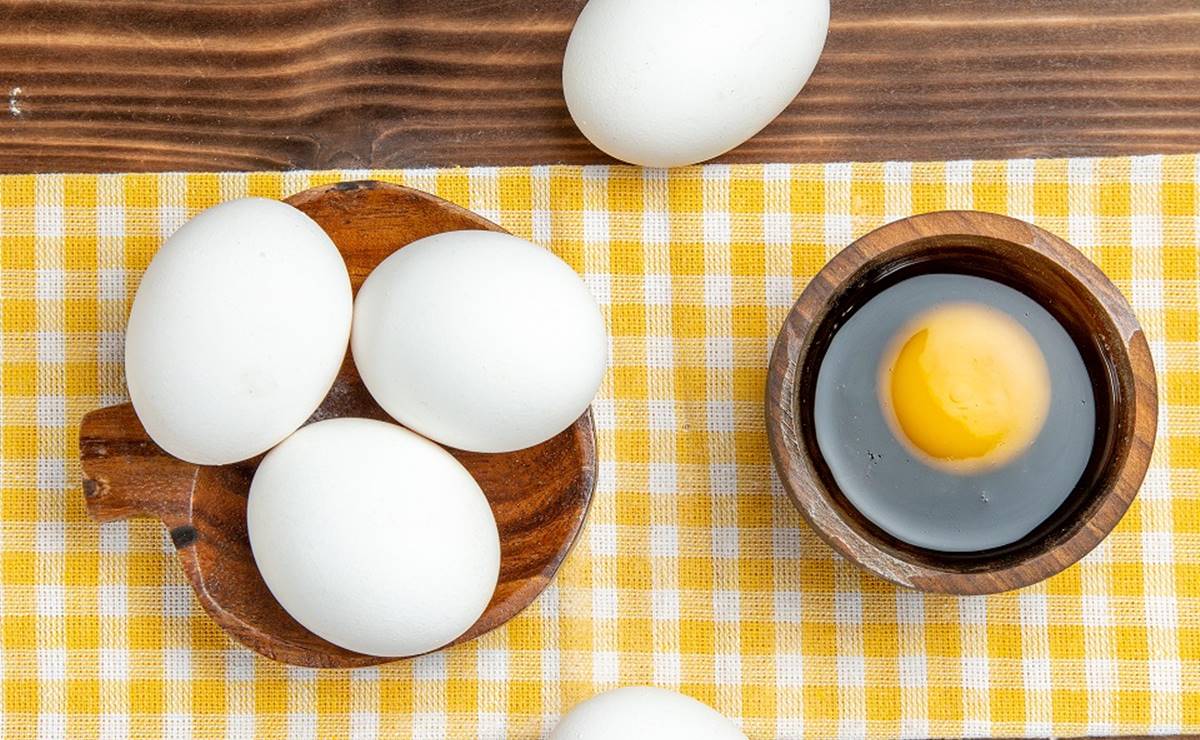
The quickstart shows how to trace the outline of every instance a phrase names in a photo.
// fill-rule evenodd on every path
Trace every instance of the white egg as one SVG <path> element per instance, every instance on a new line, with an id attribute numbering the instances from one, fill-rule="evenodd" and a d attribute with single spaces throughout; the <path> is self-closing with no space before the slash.
<path id="1" fill-rule="evenodd" d="M 603 318 L 585 284 L 569 265 L 547 250 L 511 235 L 482 231 L 445 232 L 412 243 L 386 258 L 367 278 L 356 297 L 351 349 L 363 382 L 379 404 L 399 422 L 432 439 L 452 447 L 481 452 L 506 452 L 539 444 L 567 428 L 583 414 L 598 389 L 606 367 L 607 339 Z"/>
<path id="2" fill-rule="evenodd" d="M 645 166 L 668 167 L 691 164 L 715 157 L 747 141 L 779 115 L 796 96 L 811 75 L 825 42 L 829 19 L 829 0 L 590 0 L 579 16 L 567 46 L 563 69 L 563 88 L 569 111 L 583 134 L 599 148 L 617 159 Z"/>
<path id="3" fill-rule="evenodd" d="M 171 236 L 153 258 L 140 283 L 128 323 L 125 350 L 126 381 L 137 416 L 152 439 L 170 454 L 196 464 L 227 464 L 261 454 L 298 428 L 315 410 L 331 387 L 345 355 L 353 315 L 350 279 L 340 253 L 321 227 L 300 211 L 279 201 L 246 197 L 205 209 Z"/>
<path id="4" fill-rule="evenodd" d="M 549 736 L 551 740 L 746 740 L 746 736 L 729 720 L 702 702 L 676 692 L 650 687 L 625 687 L 599 694 L 575 706 L 567 713 Z"/>
<path id="5" fill-rule="evenodd" d="M 393 657 L 416 655 L 443 647 L 464 633 L 480 617 L 496 589 L 500 559 L 499 535 L 492 511 L 477 483 L 459 462 L 439 446 L 394 424 L 358 418 L 339 418 L 313 423 L 296 432 L 267 455 L 252 480 L 247 509 L 249 537 L 255 561 L 270 591 L 288 613 L 309 630 L 335 644 L 365 654 Z"/>

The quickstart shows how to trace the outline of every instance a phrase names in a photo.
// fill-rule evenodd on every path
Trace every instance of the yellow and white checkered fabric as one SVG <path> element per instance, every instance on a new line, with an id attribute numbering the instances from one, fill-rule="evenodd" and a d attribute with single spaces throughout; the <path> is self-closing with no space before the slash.
<path id="1" fill-rule="evenodd" d="M 539 737 L 573 704 L 605 688 L 651 683 L 699 697 L 739 723 L 752 738 L 847 735 L 988 735 L 1200 732 L 1200 156 L 1125 159 L 701 167 L 668 172 L 622 167 L 553 167 L 314 173 L 0 177 L 0 302 L 2 367 L 0 533 L 0 735 L 7 737 Z M 228 640 L 197 606 L 161 526 L 147 520 L 98 526 L 86 518 L 79 486 L 77 424 L 85 411 L 124 400 L 121 331 L 141 273 L 162 240 L 200 209 L 247 193 L 279 198 L 318 183 L 367 177 L 404 183 L 455 201 L 560 254 L 584 276 L 610 321 L 612 365 L 595 404 L 601 476 L 586 531 L 552 586 L 526 613 L 478 641 L 420 659 L 349 672 L 292 669 L 258 657 Z M 1000 596 L 957 598 L 900 591 L 841 561 L 807 528 L 774 479 L 762 421 L 766 362 L 774 336 L 793 300 L 825 260 L 857 236 L 898 216 L 946 208 L 989 210 L 1032 221 L 1070 240 L 1100 265 L 1132 301 L 1149 336 L 1161 378 L 1160 439 L 1141 495 L 1115 533 L 1083 562 L 1044 584 Z"/>

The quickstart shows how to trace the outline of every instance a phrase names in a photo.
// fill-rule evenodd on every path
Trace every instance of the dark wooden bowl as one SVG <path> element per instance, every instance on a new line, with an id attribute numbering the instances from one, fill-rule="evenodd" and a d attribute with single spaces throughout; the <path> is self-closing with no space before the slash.
<path id="1" fill-rule="evenodd" d="M 136 516 L 157 517 L 167 526 L 181 562 L 202 606 L 221 627 L 243 644 L 270 658 L 300 666 L 345 668 L 383 663 L 393 659 L 359 654 L 334 645 L 309 632 L 285 612 L 268 589 L 255 564 L 247 535 L 246 504 L 251 479 L 262 457 L 228 466 L 198 466 L 175 459 L 153 444 L 128 403 L 91 412 L 82 421 L 80 439 L 84 492 L 89 515 L 101 522 Z M 541 445 L 512 453 L 486 454 L 449 450 L 475 477 L 493 508 L 501 539 L 501 565 L 497 590 L 481 618 L 454 643 L 470 640 L 508 621 L 543 592 L 580 532 L 595 484 L 597 468 L 590 410 L 568 429 Z M 316 188 L 286 199 L 324 227 L 345 258 L 355 291 L 378 262 L 408 243 L 439 232 L 466 229 L 502 231 L 497 225 L 443 200 L 415 190 L 376 182 L 351 182 Z M 367 392 L 348 353 L 332 390 L 308 422 L 345 415 L 392 421 Z"/>
<path id="2" fill-rule="evenodd" d="M 896 584 L 925 591 L 964 594 L 994 593 L 1029 585 L 1062 571 L 1094 548 L 1117 524 L 1135 496 L 1147 469 L 1156 433 L 1157 397 L 1155 372 L 1146 338 L 1126 300 L 1095 265 L 1064 241 L 1033 225 L 998 215 L 975 212 L 938 212 L 911 217 L 885 226 L 857 240 L 830 261 L 805 288 L 783 325 L 770 362 L 766 403 L 766 421 L 773 458 L 783 486 L 804 517 L 826 542 L 852 562 Z M 918 548 L 888 535 L 854 508 L 837 487 L 816 443 L 812 408 L 818 368 L 831 338 L 857 308 L 887 287 L 913 275 L 932 272 L 961 273 L 989 278 L 1012 286 L 1039 302 L 1065 327 L 1080 350 L 1092 380 L 1097 414 L 1096 442 L 1081 481 L 1056 513 L 1022 540 L 1002 548 L 973 553 L 944 553 Z"/>

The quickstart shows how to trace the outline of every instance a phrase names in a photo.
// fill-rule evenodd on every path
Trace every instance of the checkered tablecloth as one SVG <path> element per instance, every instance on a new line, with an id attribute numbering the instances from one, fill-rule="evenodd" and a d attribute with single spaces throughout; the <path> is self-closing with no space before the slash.
<path id="1" fill-rule="evenodd" d="M 0 310 L 3 395 L 0 407 L 0 735 L 7 737 L 539 737 L 573 704 L 606 687 L 651 683 L 699 697 L 739 723 L 752 738 L 846 735 L 1023 735 L 1200 731 L 1200 157 L 1177 156 L 1098 160 L 739 166 L 712 166 L 665 172 L 619 166 L 308 173 L 0 176 Z M 595 405 L 601 478 L 583 537 L 545 595 L 508 625 L 468 645 L 414 660 L 346 672 L 293 669 L 258 657 L 224 637 L 196 604 L 162 527 L 148 520 L 99 526 L 86 518 L 79 486 L 77 424 L 85 411 L 124 400 L 121 333 L 140 274 L 163 239 L 204 206 L 247 194 L 282 197 L 318 183 L 367 177 L 403 183 L 453 200 L 558 253 L 585 277 L 610 323 L 610 369 Z M 1080 564 L 1041 585 L 998 596 L 960 598 L 905 592 L 860 572 L 832 553 L 806 526 L 774 480 L 762 419 L 766 363 L 775 332 L 808 278 L 850 240 L 894 218 L 945 207 L 996 211 L 1033 222 L 1066 238 L 1094 259 L 1130 298 L 1147 332 L 1160 375 L 1160 437 L 1142 493 L 1112 537 Z"/>

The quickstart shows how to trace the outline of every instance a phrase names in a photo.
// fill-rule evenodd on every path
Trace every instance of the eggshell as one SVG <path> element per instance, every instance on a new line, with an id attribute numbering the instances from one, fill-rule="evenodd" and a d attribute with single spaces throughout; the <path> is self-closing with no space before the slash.
<path id="1" fill-rule="evenodd" d="M 125 351 L 126 381 L 136 413 L 152 439 L 170 454 L 196 464 L 227 464 L 261 454 L 299 427 L 319 405 L 334 381 L 346 351 L 351 324 L 352 298 L 349 275 L 337 248 L 318 225 L 299 210 L 280 202 L 257 197 L 226 202 L 201 212 L 166 241 L 150 263 L 136 292 L 127 329 Z"/>
<path id="2" fill-rule="evenodd" d="M 335 644 L 365 654 L 394 657 L 419 654 L 443 647 L 466 631 L 484 611 L 497 586 L 500 558 L 499 536 L 493 513 L 482 491 L 466 469 L 441 447 L 394 424 L 365 419 L 341 418 L 312 423 L 295 433 L 266 456 L 251 482 L 247 511 L 249 537 L 255 560 L 267 586 L 287 612 L 309 630 Z"/>
<path id="3" fill-rule="evenodd" d="M 549 736 L 551 740 L 746 740 L 746 736 L 729 720 L 710 707 L 690 697 L 671 691 L 650 687 L 625 687 L 602 693 L 577 705 L 568 712 Z"/>
<path id="4" fill-rule="evenodd" d="M 795 97 L 811 75 L 825 42 L 829 19 L 829 0 L 590 0 L 581 12 L 568 42 L 563 67 L 563 84 L 567 107 L 582 133 L 599 148 L 617 159 L 645 166 L 668 167 L 691 164 L 715 157 L 745 142 L 777 117 Z"/>
<path id="5" fill-rule="evenodd" d="M 457 230 L 418 240 L 388 257 L 369 275 L 357 295 L 351 344 L 354 360 L 369 392 L 388 413 L 404 425 L 447 446 L 481 452 L 502 452 L 525 448 L 547 440 L 567 428 L 583 414 L 598 389 L 606 367 L 607 339 L 603 318 L 589 290 L 571 267 L 546 249 L 505 233 Z"/>

